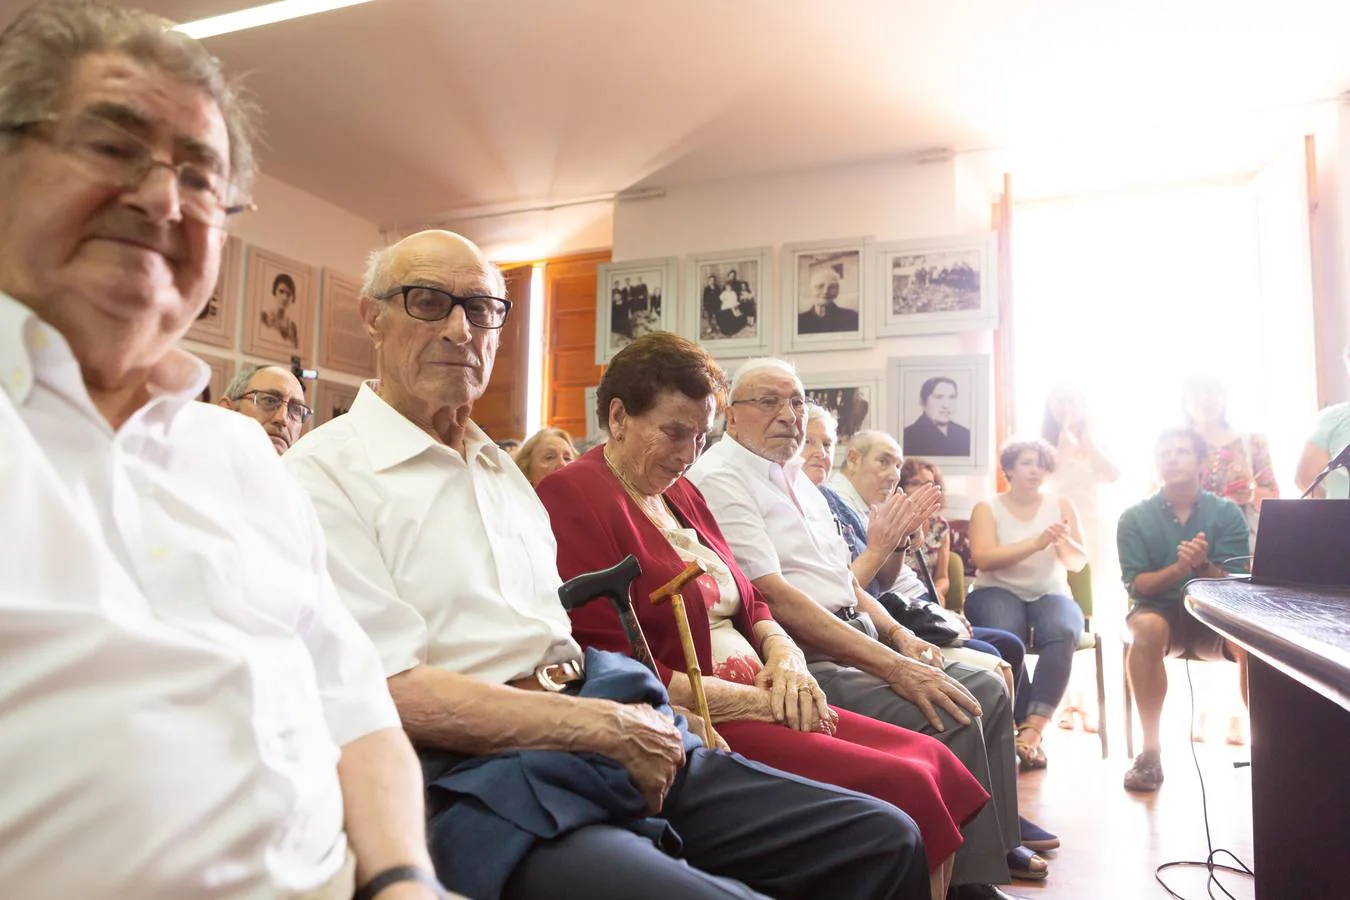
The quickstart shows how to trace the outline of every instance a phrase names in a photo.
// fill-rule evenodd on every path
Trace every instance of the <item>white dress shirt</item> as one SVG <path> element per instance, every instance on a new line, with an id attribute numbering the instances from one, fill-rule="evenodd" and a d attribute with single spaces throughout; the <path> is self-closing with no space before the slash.
<path id="1" fill-rule="evenodd" d="M 790 584 L 833 613 L 855 606 L 850 552 L 826 501 L 802 470 L 802 460 L 798 456 L 781 466 L 750 452 L 728 435 L 707 451 L 691 467 L 686 477 L 703 493 L 743 571 L 751 580 L 780 573 Z"/>
<path id="2" fill-rule="evenodd" d="M 518 466 L 471 422 L 464 457 L 432 437 L 386 403 L 367 382 L 348 412 L 301 438 L 283 460 L 310 494 L 328 539 L 329 568 L 343 600 L 376 644 L 388 677 L 425 663 L 500 684 L 532 673 L 537 665 L 576 659 L 581 655 L 558 597 L 557 547 L 546 512 Z"/>
<path id="3" fill-rule="evenodd" d="M 287 477 L 258 424 L 229 410 L 192 401 L 209 377 L 205 365 L 178 350 L 163 362 L 150 401 L 115 432 L 92 404 L 67 342 L 26 307 L 0 294 L 0 559 L 0 718 L 0 769 L 8 773 L 0 813 L 0 894 L 27 900 L 134 897 L 138 900 L 280 898 L 319 887 L 337 872 L 347 851 L 337 765 L 340 744 L 399 723 L 372 647 L 338 601 L 325 571 L 322 535 L 307 498 Z"/>

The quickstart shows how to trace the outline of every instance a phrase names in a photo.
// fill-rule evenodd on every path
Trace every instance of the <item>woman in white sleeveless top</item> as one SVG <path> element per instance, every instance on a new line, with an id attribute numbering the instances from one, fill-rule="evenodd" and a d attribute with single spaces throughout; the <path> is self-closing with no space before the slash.
<path id="1" fill-rule="evenodd" d="M 972 624 L 1014 632 L 1040 654 L 1029 688 L 1019 694 L 1014 712 L 1018 727 L 1017 751 L 1025 768 L 1044 768 L 1047 761 L 1041 746 L 1042 734 L 1068 686 L 1074 649 L 1085 625 L 1081 610 L 1073 600 L 1067 581 L 1067 570 L 1079 571 L 1087 561 L 1078 515 L 1071 501 L 1041 492 L 1042 483 L 1055 466 L 1054 450 L 1042 440 L 1008 442 L 1000 452 L 1000 463 L 1010 490 L 974 507 L 969 528 L 971 556 L 979 572 L 964 608 Z"/>

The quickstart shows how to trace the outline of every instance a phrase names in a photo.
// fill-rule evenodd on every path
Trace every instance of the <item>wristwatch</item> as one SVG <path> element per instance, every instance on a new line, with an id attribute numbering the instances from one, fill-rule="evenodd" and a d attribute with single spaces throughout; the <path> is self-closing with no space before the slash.
<path id="1" fill-rule="evenodd" d="M 439 900 L 445 900 L 449 895 L 434 875 L 416 866 L 404 865 L 389 868 L 379 873 L 354 892 L 353 900 L 373 900 L 386 888 L 401 882 L 416 882 L 430 889 Z"/>

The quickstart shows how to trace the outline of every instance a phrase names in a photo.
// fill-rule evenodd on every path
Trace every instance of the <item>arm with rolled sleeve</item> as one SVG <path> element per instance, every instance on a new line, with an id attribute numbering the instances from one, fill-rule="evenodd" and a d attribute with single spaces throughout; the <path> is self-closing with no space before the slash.
<path id="1" fill-rule="evenodd" d="M 1122 514 L 1118 522 L 1117 535 L 1118 556 L 1121 568 L 1122 583 L 1130 596 L 1135 600 L 1149 595 L 1139 590 L 1136 580 L 1140 576 L 1166 567 L 1168 563 L 1164 560 L 1153 560 L 1149 558 L 1148 548 L 1138 521 L 1142 509 L 1138 507 L 1131 507 Z"/>
<path id="2" fill-rule="evenodd" d="M 328 573 L 323 532 L 311 505 L 297 488 L 295 501 L 312 536 L 312 561 L 319 589 L 312 614 L 301 626 L 300 633 L 314 660 L 318 687 L 333 739 L 341 748 L 338 766 L 347 836 L 357 862 L 356 881 L 359 886 L 389 868 L 410 865 L 432 872 L 426 841 L 421 768 L 390 697 L 378 656 L 369 638 L 342 605 Z M 434 897 L 429 888 L 409 883 L 398 885 L 397 897 Z"/>

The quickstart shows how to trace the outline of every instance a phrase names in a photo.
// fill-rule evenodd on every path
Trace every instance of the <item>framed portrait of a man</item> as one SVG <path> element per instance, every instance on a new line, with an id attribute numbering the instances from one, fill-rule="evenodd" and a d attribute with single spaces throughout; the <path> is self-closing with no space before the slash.
<path id="1" fill-rule="evenodd" d="M 324 379 L 315 381 L 313 422 L 315 427 L 346 413 L 352 407 L 360 386 Z"/>
<path id="2" fill-rule="evenodd" d="M 905 458 L 918 457 L 938 463 L 947 474 L 982 474 L 988 470 L 991 459 L 991 435 L 990 418 L 992 387 L 989 355 L 962 355 L 891 358 L 889 362 L 888 393 Z"/>
<path id="3" fill-rule="evenodd" d="M 996 234 L 990 232 L 978 235 L 885 243 L 875 247 L 876 295 L 881 313 L 876 333 L 883 336 L 942 333 L 995 329 L 998 323 Z"/>
<path id="4" fill-rule="evenodd" d="M 870 257 L 870 241 L 865 238 L 785 245 L 782 251 L 782 272 L 784 323 L 784 349 L 788 352 L 863 348 L 873 343 L 872 326 L 866 303 L 868 261 Z"/>
<path id="5" fill-rule="evenodd" d="M 313 359 L 313 341 L 315 306 L 315 273 L 313 267 L 251 245 L 246 252 L 246 297 L 243 336 L 243 350 L 248 353 L 269 358 L 289 359 L 298 355 L 308 365 Z"/>
<path id="6" fill-rule="evenodd" d="M 374 344 L 366 331 L 359 311 L 360 283 L 325 268 L 322 273 L 322 284 L 320 306 L 320 342 L 317 363 L 321 370 L 332 370 L 367 378 L 374 377 L 376 373 L 376 360 Z"/>
<path id="7" fill-rule="evenodd" d="M 219 273 L 210 298 L 192 326 L 184 336 L 188 339 L 229 349 L 234 349 L 236 341 L 239 296 L 241 291 L 242 243 L 238 237 L 230 236 L 222 249 Z"/>
<path id="8" fill-rule="evenodd" d="M 596 364 L 605 365 L 620 350 L 637 337 L 653 331 L 674 331 L 676 322 L 675 306 L 678 300 L 678 260 L 674 257 L 660 258 L 599 265 L 597 283 L 597 311 Z"/>
<path id="9" fill-rule="evenodd" d="M 843 461 L 848 442 L 861 430 L 887 430 L 885 419 L 886 408 L 882 396 L 883 375 L 879 371 L 846 373 L 802 373 L 801 377 L 808 402 L 823 407 L 833 415 L 837 424 L 836 462 Z"/>
<path id="10" fill-rule="evenodd" d="M 774 305 L 771 290 L 772 246 L 755 249 L 699 254 L 690 257 L 687 262 L 683 335 L 700 343 L 718 357 L 729 358 L 760 355 L 767 352 Z"/>

